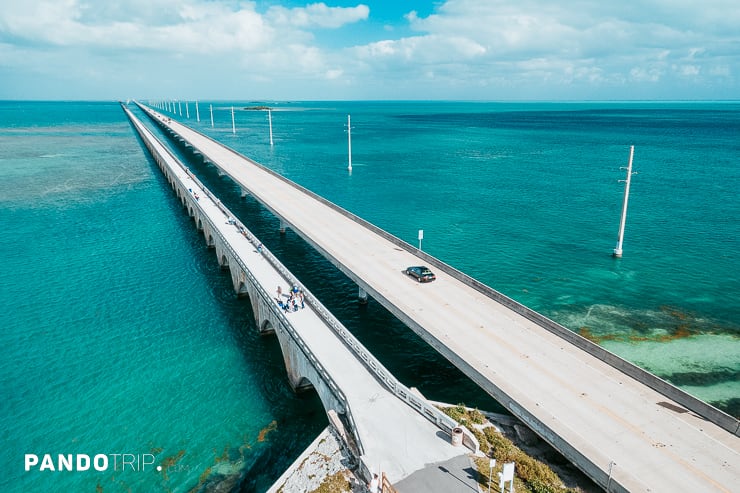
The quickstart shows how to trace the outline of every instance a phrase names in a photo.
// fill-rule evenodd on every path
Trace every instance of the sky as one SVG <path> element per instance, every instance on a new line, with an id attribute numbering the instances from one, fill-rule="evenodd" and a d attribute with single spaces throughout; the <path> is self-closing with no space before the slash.
<path id="1" fill-rule="evenodd" d="M 173 99 L 182 100 L 637 100 L 740 100 L 740 0 L 509 0 L 406 0 L 302 2 L 293 0 L 0 0 L 0 99 L 61 100 Z"/>

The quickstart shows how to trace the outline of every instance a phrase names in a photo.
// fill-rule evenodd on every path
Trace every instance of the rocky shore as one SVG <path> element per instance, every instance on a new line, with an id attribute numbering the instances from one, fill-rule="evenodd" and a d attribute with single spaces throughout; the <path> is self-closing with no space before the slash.
<path id="1" fill-rule="evenodd" d="M 336 432 L 329 425 L 281 477 L 273 485 L 267 493 L 304 493 L 308 492 L 333 493 L 361 493 L 367 491 L 363 484 L 353 473 L 355 466 L 354 460 L 342 444 Z"/>

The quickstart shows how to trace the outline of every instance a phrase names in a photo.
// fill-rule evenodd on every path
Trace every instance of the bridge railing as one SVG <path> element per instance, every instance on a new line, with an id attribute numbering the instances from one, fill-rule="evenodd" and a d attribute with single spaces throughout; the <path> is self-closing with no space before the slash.
<path id="1" fill-rule="evenodd" d="M 395 395 L 436 425 L 449 435 L 458 423 L 424 399 L 415 394 L 392 375 L 372 353 L 364 347 L 358 339 L 314 296 L 310 294 L 311 304 L 324 320 L 341 339 L 344 343 L 363 363 L 366 368 L 387 388 Z"/>
<path id="2" fill-rule="evenodd" d="M 238 254 L 197 200 L 190 198 L 191 205 L 197 208 L 219 238 L 223 246 L 238 264 L 260 295 L 271 308 L 273 313 L 280 321 L 282 325 L 321 377 L 344 408 L 344 413 L 361 455 L 364 451 L 348 401 L 344 393 L 315 355 L 283 312 L 279 309 L 270 295 L 254 276 Z M 143 141 L 160 166 L 164 165 L 171 168 L 170 162 L 178 167 L 203 190 L 204 194 L 213 202 L 226 217 L 234 219 L 234 226 L 256 247 L 261 244 L 256 236 L 237 219 L 235 215 L 216 198 L 159 140 L 136 121 L 129 110 L 124 108 L 135 127 L 142 137 Z M 268 250 L 263 247 L 262 254 L 278 272 L 292 284 L 299 284 L 297 278 Z M 188 188 L 174 172 L 174 177 L 184 189 Z M 309 295 L 309 299 L 319 301 L 304 288 L 304 292 Z M 157 147 L 151 142 L 156 142 Z"/>
<path id="3" fill-rule="evenodd" d="M 616 369 L 691 410 L 735 435 L 740 436 L 740 420 L 693 396 L 655 375 L 622 358 L 539 313 L 464 273 L 435 257 L 418 249 L 414 246 L 298 184 L 196 130 L 190 130 L 228 150 L 278 179 L 329 207 L 346 217 L 370 230 L 399 247 L 415 255 L 431 265 L 512 310 L 559 337 Z M 163 122 L 157 122 L 164 127 L 169 128 Z M 144 108 L 148 113 L 153 114 L 150 110 Z M 204 154 L 212 162 L 214 161 Z"/>
<path id="4" fill-rule="evenodd" d="M 293 286 L 297 286 L 303 291 L 306 301 L 313 309 L 363 364 L 379 381 L 398 397 L 438 426 L 438 427 L 450 435 L 458 423 L 422 398 L 416 395 L 407 387 L 395 378 L 372 354 L 323 304 L 320 300 L 293 275 L 271 251 L 263 246 L 261 255 Z M 237 226 L 244 231 L 245 236 L 256 246 L 261 244 L 257 238 L 218 201 L 218 205 L 226 215 L 233 218 Z M 278 310 L 281 317 L 285 319 L 284 315 Z"/>
<path id="5" fill-rule="evenodd" d="M 458 423 L 423 398 L 415 394 L 392 375 L 382 364 L 305 286 L 267 249 L 263 247 L 263 256 L 292 284 L 300 286 L 304 292 L 309 303 L 325 322 L 354 354 L 361 360 L 366 368 L 385 386 L 395 395 L 446 433 L 451 435 L 453 428 L 457 427 Z M 260 242 L 249 231 L 250 239 L 256 246 Z M 156 122 L 171 131 L 163 122 L 156 118 Z M 227 210 L 219 201 L 218 203 L 222 210 Z M 142 107 L 149 114 L 153 114 L 147 108 Z M 230 212 L 224 212 L 237 220 Z M 248 231 L 239 221 L 238 225 Z M 262 166 L 249 160 L 258 166 Z"/>
<path id="6" fill-rule="evenodd" d="M 348 400 L 344 393 L 306 343 L 290 321 L 276 304 L 271 296 L 253 275 L 241 258 L 222 234 L 216 229 L 217 233 L 226 247 L 258 291 L 260 295 L 268 305 L 309 361 L 330 388 L 332 392 L 343 405 L 345 418 L 349 424 L 361 456 L 364 451 L 351 410 Z M 262 255 L 281 275 L 289 284 L 301 286 L 310 306 L 315 298 L 298 280 L 266 247 L 262 246 Z M 232 219 L 242 235 L 256 248 L 261 244 L 258 238 L 245 226 L 216 198 L 214 202 L 223 213 Z M 207 191 L 193 175 L 188 173 L 205 191 Z M 209 196 L 214 199 L 212 195 L 208 192 Z"/>

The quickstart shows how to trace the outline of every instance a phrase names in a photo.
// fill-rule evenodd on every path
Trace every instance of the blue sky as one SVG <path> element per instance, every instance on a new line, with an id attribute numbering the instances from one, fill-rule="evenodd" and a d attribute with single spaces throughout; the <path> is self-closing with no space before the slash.
<path id="1" fill-rule="evenodd" d="M 733 0 L 627 0 L 623 2 L 519 0 L 394 0 L 359 2 L 342 1 L 311 3 L 288 0 L 245 1 L 229 0 L 0 0 L 0 99 L 232 99 L 255 100 L 398 99 L 519 100 L 740 99 L 740 2 Z"/>

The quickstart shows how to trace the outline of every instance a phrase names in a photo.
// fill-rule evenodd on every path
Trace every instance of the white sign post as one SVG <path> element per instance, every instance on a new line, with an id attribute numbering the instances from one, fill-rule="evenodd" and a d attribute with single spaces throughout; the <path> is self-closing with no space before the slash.
<path id="1" fill-rule="evenodd" d="M 496 459 L 492 458 L 489 463 L 490 468 L 489 473 L 488 489 L 488 493 L 490 493 L 491 489 L 491 484 L 493 480 L 492 474 L 493 472 L 493 468 L 495 467 L 496 463 Z"/>
<path id="2" fill-rule="evenodd" d="M 499 481 L 500 493 L 504 493 L 505 484 L 508 480 L 509 484 L 509 493 L 513 493 L 513 484 L 514 475 L 515 463 L 513 462 L 503 464 L 503 469 L 501 473 L 499 473 Z"/>

